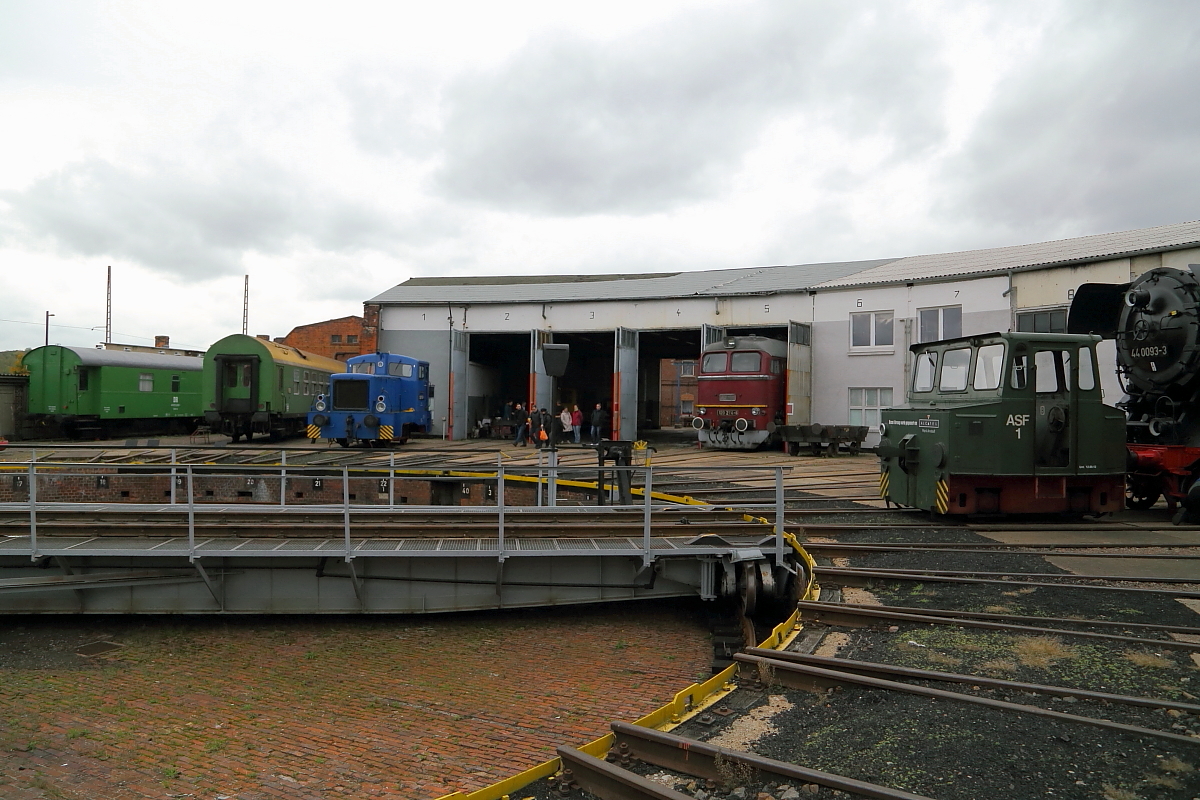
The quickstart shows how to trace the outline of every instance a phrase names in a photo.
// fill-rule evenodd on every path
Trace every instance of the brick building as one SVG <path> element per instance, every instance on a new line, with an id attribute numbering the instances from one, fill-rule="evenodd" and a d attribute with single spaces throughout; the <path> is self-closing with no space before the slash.
<path id="1" fill-rule="evenodd" d="M 351 357 L 374 351 L 375 335 L 365 335 L 364 318 L 359 316 L 348 316 L 340 318 L 295 327 L 288 335 L 274 341 L 308 352 L 344 361 Z"/>
<path id="2" fill-rule="evenodd" d="M 689 425 L 694 412 L 697 385 L 696 370 L 697 361 L 693 359 L 661 359 L 660 364 L 659 425 L 664 428 Z"/>

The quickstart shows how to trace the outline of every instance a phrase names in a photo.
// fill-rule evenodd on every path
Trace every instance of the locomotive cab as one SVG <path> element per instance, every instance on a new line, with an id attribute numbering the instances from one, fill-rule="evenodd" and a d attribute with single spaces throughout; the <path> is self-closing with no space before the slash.
<path id="1" fill-rule="evenodd" d="M 697 382 L 696 414 L 692 422 L 702 445 L 726 449 L 752 450 L 779 440 L 778 430 L 783 420 L 787 342 L 760 336 L 730 336 L 706 346 L 703 350 Z"/>
<path id="2" fill-rule="evenodd" d="M 1102 404 L 1094 345 L 1101 337 L 1048 334 L 993 333 L 912 346 L 912 378 L 905 406 L 882 411 L 880 454 L 881 464 L 880 495 L 891 502 L 943 514 L 1044 513 L 1107 513 L 1122 508 L 1124 459 L 1120 435 L 1123 419 L 1118 409 Z"/>

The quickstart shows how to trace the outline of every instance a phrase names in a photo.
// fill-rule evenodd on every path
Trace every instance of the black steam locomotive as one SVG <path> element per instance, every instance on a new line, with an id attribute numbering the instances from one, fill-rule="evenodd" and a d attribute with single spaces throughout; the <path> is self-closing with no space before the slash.
<path id="1" fill-rule="evenodd" d="M 1200 265 L 1189 265 L 1189 271 L 1163 267 L 1151 270 L 1128 284 L 1084 284 L 1077 289 L 1068 316 L 1068 333 L 1096 333 L 1116 340 L 1119 378 L 1127 398 L 1117 405 L 1127 413 L 1126 434 L 1128 458 L 1126 505 L 1132 508 L 1150 508 L 1161 496 L 1176 513 L 1175 522 L 1200 518 L 1200 276 Z"/>

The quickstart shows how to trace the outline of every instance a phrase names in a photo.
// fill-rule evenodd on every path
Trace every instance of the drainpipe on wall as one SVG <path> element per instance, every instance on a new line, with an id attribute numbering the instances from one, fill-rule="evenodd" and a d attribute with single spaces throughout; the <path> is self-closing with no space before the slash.
<path id="1" fill-rule="evenodd" d="M 1015 317 L 1017 309 L 1017 293 L 1013 283 L 1013 271 L 1009 270 L 1007 274 L 1008 282 L 1008 289 L 1002 293 L 1002 297 L 1009 297 L 1010 318 L 1009 331 L 1013 330 L 1017 327 Z"/>

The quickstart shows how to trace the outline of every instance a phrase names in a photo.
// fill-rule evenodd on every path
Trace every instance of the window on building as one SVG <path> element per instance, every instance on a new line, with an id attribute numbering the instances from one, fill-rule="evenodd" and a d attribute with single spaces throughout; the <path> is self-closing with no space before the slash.
<path id="1" fill-rule="evenodd" d="M 879 311 L 873 312 L 851 314 L 851 346 L 855 348 L 892 346 L 894 342 L 893 335 L 893 311 Z"/>
<path id="2" fill-rule="evenodd" d="M 89 370 L 81 366 L 78 371 L 78 388 L 80 392 L 88 391 L 89 385 Z"/>
<path id="3" fill-rule="evenodd" d="M 694 415 L 694 400 L 680 400 L 681 414 L 688 415 Z"/>
<path id="4" fill-rule="evenodd" d="M 153 375 L 149 373 L 141 373 L 139 376 L 139 392 L 153 392 Z"/>
<path id="5" fill-rule="evenodd" d="M 342 339 L 341 334 L 331 334 L 330 340 L 332 344 L 337 344 L 341 343 Z"/>
<path id="6" fill-rule="evenodd" d="M 1067 321 L 1067 308 L 1060 308 L 1018 313 L 1016 317 L 1018 331 L 1025 332 L 1052 333 L 1065 333 Z"/>
<path id="7" fill-rule="evenodd" d="M 694 361 L 685 361 L 680 363 L 680 373 L 681 377 L 694 377 L 696 364 Z"/>
<path id="8" fill-rule="evenodd" d="M 849 424 L 857 426 L 863 425 L 877 428 L 880 422 L 880 409 L 891 407 L 893 398 L 893 391 L 891 387 L 876 387 L 874 388 L 849 388 Z"/>
<path id="9" fill-rule="evenodd" d="M 346 342 L 349 344 L 354 344 L 358 343 L 358 336 L 352 334 L 346 336 Z"/>
<path id="10" fill-rule="evenodd" d="M 757 352 L 734 352 L 731 358 L 731 371 L 739 373 L 754 373 L 761 372 L 761 354 Z"/>
<path id="11" fill-rule="evenodd" d="M 179 375 L 171 375 L 171 393 L 179 393 L 181 384 Z"/>
<path id="12" fill-rule="evenodd" d="M 962 336 L 962 309 L 961 305 L 923 309 L 918 311 L 919 327 L 919 342 L 926 342 L 958 338 Z"/>
<path id="13" fill-rule="evenodd" d="M 702 363 L 702 373 L 718 373 L 726 371 L 728 358 L 728 354 L 724 352 L 705 353 Z"/>

